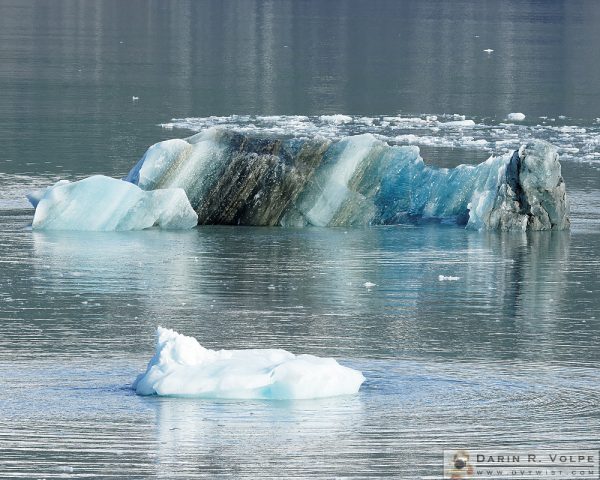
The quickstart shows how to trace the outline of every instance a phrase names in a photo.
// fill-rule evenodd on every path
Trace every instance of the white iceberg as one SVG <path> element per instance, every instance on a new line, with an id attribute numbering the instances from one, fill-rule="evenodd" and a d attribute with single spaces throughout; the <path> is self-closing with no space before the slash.
<path id="1" fill-rule="evenodd" d="M 132 183 L 103 176 L 97 175 L 73 183 L 62 181 L 44 190 L 32 192 L 27 197 L 36 209 L 32 225 L 33 230 L 90 230 L 95 231 L 138 230 L 156 226 L 167 229 L 188 229 L 197 225 L 197 215 L 191 206 L 184 190 L 180 188 L 174 188 L 145 191 Z"/>
<path id="2" fill-rule="evenodd" d="M 215 351 L 202 347 L 195 338 L 186 336 L 167 328 L 157 327 L 156 350 L 144 373 L 138 376 L 133 386 L 138 395 L 183 396 L 206 398 L 253 399 L 311 399 L 356 393 L 365 379 L 361 372 L 339 365 L 334 359 L 305 355 L 296 355 L 280 349 L 223 350 Z"/>

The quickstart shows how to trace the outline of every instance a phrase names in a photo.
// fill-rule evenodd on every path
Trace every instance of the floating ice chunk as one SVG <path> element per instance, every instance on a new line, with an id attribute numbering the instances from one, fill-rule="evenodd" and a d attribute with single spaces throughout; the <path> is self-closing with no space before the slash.
<path id="1" fill-rule="evenodd" d="M 56 471 L 67 473 L 71 473 L 74 472 L 74 467 L 70 466 L 57 466 L 56 469 Z"/>
<path id="2" fill-rule="evenodd" d="M 514 121 L 522 121 L 526 118 L 525 114 L 524 114 L 520 112 L 516 112 L 512 113 L 509 113 L 507 116 L 507 120 Z"/>
<path id="3" fill-rule="evenodd" d="M 356 123 L 361 123 L 368 126 L 373 126 L 374 121 L 375 119 L 371 117 L 361 117 L 356 120 L 358 122 Z"/>
<path id="4" fill-rule="evenodd" d="M 94 176 L 72 183 L 59 183 L 46 189 L 42 197 L 33 194 L 29 201 L 37 202 L 32 227 L 36 229 L 57 230 L 93 230 L 100 231 L 145 229 L 155 225 L 169 229 L 188 229 L 197 225 L 197 217 L 188 200 L 184 190 L 176 188 L 144 191 L 131 183 L 103 176 Z"/>
<path id="5" fill-rule="evenodd" d="M 456 281 L 460 279 L 460 277 L 456 276 L 449 276 L 439 275 L 438 278 L 439 281 Z"/>
<path id="6" fill-rule="evenodd" d="M 474 121 L 470 119 L 466 119 L 468 120 L 459 120 L 444 122 L 440 124 L 441 126 L 454 127 L 473 127 L 476 125 Z"/>
<path id="7" fill-rule="evenodd" d="M 340 124 L 352 122 L 353 118 L 351 116 L 339 114 L 334 114 L 336 115 L 322 115 L 319 117 L 321 121 L 336 124 Z"/>
<path id="8" fill-rule="evenodd" d="M 296 355 L 280 349 L 230 350 L 213 351 L 202 347 L 195 338 L 182 335 L 170 329 L 158 327 L 156 350 L 145 371 L 134 382 L 133 387 L 139 395 L 188 396 L 207 398 L 274 399 L 309 399 L 357 393 L 364 379 L 361 372 L 339 365 L 334 359 L 305 355 Z"/>

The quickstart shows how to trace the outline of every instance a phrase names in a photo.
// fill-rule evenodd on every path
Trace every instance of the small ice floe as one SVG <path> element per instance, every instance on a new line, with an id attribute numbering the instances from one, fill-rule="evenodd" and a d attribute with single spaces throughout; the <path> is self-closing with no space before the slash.
<path id="1" fill-rule="evenodd" d="M 456 276 L 449 276 L 439 275 L 438 278 L 439 281 L 456 281 L 460 279 L 460 277 Z"/>
<path id="2" fill-rule="evenodd" d="M 368 289 L 369 289 L 377 285 L 377 284 L 370 282 L 366 282 L 362 285 L 365 287 Z"/>
<path id="3" fill-rule="evenodd" d="M 135 102 L 139 100 L 139 97 L 137 96 L 132 96 L 132 101 Z"/>
<path id="4" fill-rule="evenodd" d="M 56 471 L 57 471 L 65 473 L 72 473 L 74 470 L 75 469 L 71 466 L 58 466 L 56 467 Z"/>
<path id="5" fill-rule="evenodd" d="M 464 118 L 460 120 L 454 120 L 440 123 L 440 126 L 458 128 L 465 128 L 473 127 L 476 125 L 473 119 L 464 119 Z"/>
<path id="6" fill-rule="evenodd" d="M 523 121 L 526 117 L 526 115 L 520 112 L 513 112 L 515 113 L 510 113 L 507 115 L 507 119 L 511 121 Z"/>
<path id="7" fill-rule="evenodd" d="M 332 115 L 322 115 L 319 117 L 322 122 L 336 124 L 343 124 L 352 122 L 353 119 L 350 116 L 341 114 L 336 114 Z"/>
<path id="8" fill-rule="evenodd" d="M 157 332 L 156 351 L 143 374 L 139 375 L 133 385 L 137 394 L 146 395 L 179 396 L 209 398 L 252 399 L 310 399 L 357 393 L 365 379 L 361 372 L 341 365 L 333 358 L 322 358 L 311 355 L 296 355 L 280 349 L 224 350 L 210 350 L 201 346 L 195 338 L 182 335 L 170 329 L 158 327 Z"/>
<path id="9" fill-rule="evenodd" d="M 495 51 L 493 49 L 489 49 L 490 48 L 482 50 L 486 53 L 490 54 Z"/>

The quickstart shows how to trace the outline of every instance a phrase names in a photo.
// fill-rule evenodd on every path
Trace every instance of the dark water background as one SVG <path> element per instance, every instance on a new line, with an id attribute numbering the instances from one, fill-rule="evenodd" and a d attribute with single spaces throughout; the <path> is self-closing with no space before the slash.
<path id="1" fill-rule="evenodd" d="M 443 447 L 599 448 L 600 414 L 600 283 L 600 190 L 598 122 L 600 115 L 600 3 L 593 1 L 271 1 L 0 1 L 0 455 L 0 478 L 107 477 L 146 478 L 233 477 L 356 477 L 441 478 Z M 99 234 L 30 232 L 31 213 L 22 197 L 31 187 L 98 173 L 120 176 L 157 140 L 190 134 L 187 130 L 159 126 L 176 118 L 239 115 L 465 115 L 480 124 L 500 127 L 509 112 L 526 112 L 525 128 L 548 125 L 549 139 L 562 144 L 563 171 L 573 203 L 573 231 L 524 235 L 488 234 L 441 226 L 301 230 L 208 227 L 181 233 L 155 231 Z M 128 386 L 152 355 L 154 326 L 161 324 L 196 337 L 207 348 L 285 348 L 295 352 L 331 356 L 362 371 L 367 379 L 358 396 L 304 402 L 203 401 L 136 397 Z M 458 146 L 423 146 L 428 160 L 445 165 L 484 160 L 489 151 Z M 569 151 L 573 128 L 586 138 Z M 439 281 L 439 275 L 460 277 L 457 281 Z"/>

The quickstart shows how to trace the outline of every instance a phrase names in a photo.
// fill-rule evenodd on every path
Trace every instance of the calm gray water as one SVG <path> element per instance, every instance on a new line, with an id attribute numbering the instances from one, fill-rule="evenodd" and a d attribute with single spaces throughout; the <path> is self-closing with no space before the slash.
<path id="1" fill-rule="evenodd" d="M 0 0 L 0 478 L 355 477 L 441 478 L 443 447 L 600 448 L 600 119 L 600 4 L 593 1 L 393 1 L 161 2 Z M 27 191 L 62 178 L 77 179 L 97 172 L 121 177 L 152 142 L 183 135 L 215 124 L 279 134 L 340 135 L 370 131 L 397 143 L 420 144 L 425 160 L 444 166 L 476 162 L 513 148 L 529 137 L 544 138 L 558 145 L 573 209 L 571 233 L 489 234 L 436 225 L 357 229 L 199 228 L 189 232 L 67 233 L 30 231 L 32 213 L 23 197 Z M 155 326 L 171 327 L 211 348 L 275 348 L 332 357 L 363 372 L 367 380 L 357 395 L 316 401 L 217 401 L 136 396 L 129 386 L 152 355 Z M 505 121 L 511 111 L 528 115 L 522 124 Z M 446 122 L 472 118 L 474 126 L 460 129 Z M 343 124 L 321 115 L 351 115 Z M 460 277 L 455 281 L 439 281 L 439 275 Z"/>

